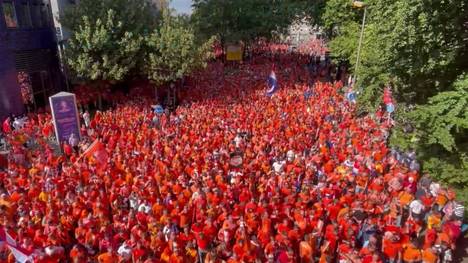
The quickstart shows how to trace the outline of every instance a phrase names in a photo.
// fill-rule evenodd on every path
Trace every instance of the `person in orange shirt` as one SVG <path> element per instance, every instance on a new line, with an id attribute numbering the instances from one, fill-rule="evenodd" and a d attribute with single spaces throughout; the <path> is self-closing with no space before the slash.
<path id="1" fill-rule="evenodd" d="M 427 247 L 422 253 L 422 262 L 425 263 L 434 263 L 438 262 L 438 255 L 437 255 L 435 250 L 431 247 Z"/>
<path id="2" fill-rule="evenodd" d="M 441 213 L 434 207 L 429 215 L 427 219 L 427 228 L 430 229 L 437 228 L 441 226 L 442 218 Z"/>
<path id="3" fill-rule="evenodd" d="M 170 261 L 168 262 L 175 263 L 182 263 L 184 262 L 184 258 L 179 249 L 175 244 L 173 247 L 173 252 L 170 257 Z"/>
<path id="4" fill-rule="evenodd" d="M 310 244 L 310 236 L 308 235 L 306 235 L 303 240 L 303 241 L 300 242 L 299 247 L 299 252 L 300 262 L 303 263 L 308 263 L 313 262 L 313 249 Z"/>
<path id="5" fill-rule="evenodd" d="M 81 248 L 77 245 L 75 245 L 72 249 L 69 254 L 69 256 L 72 260 L 73 263 L 80 263 L 85 262 L 85 259 L 84 254 Z"/>
<path id="6" fill-rule="evenodd" d="M 391 262 L 399 262 L 397 261 L 401 259 L 402 248 L 400 240 L 399 242 L 399 238 L 397 235 L 390 232 L 386 232 L 384 235 L 382 243 L 382 249 L 383 253 L 387 259 Z"/>
<path id="7" fill-rule="evenodd" d="M 412 241 L 405 245 L 404 246 L 402 257 L 403 261 L 406 263 L 414 263 L 421 262 L 422 258 L 422 254 L 421 250 L 417 247 L 416 242 L 416 240 L 412 240 Z"/>
<path id="8" fill-rule="evenodd" d="M 99 263 L 113 263 L 118 262 L 118 256 L 112 248 L 108 248 L 108 251 L 99 255 L 97 258 Z"/>
<path id="9" fill-rule="evenodd" d="M 414 198 L 415 197 L 411 194 L 411 190 L 410 189 L 406 187 L 405 189 L 404 187 L 404 191 L 400 192 L 399 196 L 400 204 L 403 207 L 407 206 Z"/>

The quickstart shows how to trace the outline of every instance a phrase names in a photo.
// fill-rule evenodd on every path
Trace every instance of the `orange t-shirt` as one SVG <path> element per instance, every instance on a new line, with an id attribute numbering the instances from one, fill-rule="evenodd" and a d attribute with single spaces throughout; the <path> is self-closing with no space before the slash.
<path id="1" fill-rule="evenodd" d="M 310 261 L 308 260 L 312 259 L 312 255 L 313 253 L 312 248 L 309 243 L 305 242 L 307 241 L 302 241 L 300 244 L 300 258 L 305 260 L 306 261 Z"/>
<path id="2" fill-rule="evenodd" d="M 384 247 L 384 251 L 383 251 L 386 256 L 391 259 L 395 259 L 398 255 L 398 254 L 401 250 L 401 243 L 397 242 L 393 242 L 387 239 L 384 239 L 383 241 Z"/>
<path id="3" fill-rule="evenodd" d="M 436 254 L 434 253 L 428 248 L 423 251 L 422 256 L 423 263 L 436 263 L 438 258 Z"/>
<path id="4" fill-rule="evenodd" d="M 183 257 L 181 256 L 176 255 L 178 254 L 172 254 L 170 258 L 170 262 L 173 263 L 183 263 L 184 261 Z"/>
<path id="5" fill-rule="evenodd" d="M 410 194 L 406 192 L 402 192 L 399 197 L 400 200 L 400 204 L 403 206 L 405 206 L 409 204 L 413 199 L 413 195 Z"/>
<path id="6" fill-rule="evenodd" d="M 118 257 L 117 255 L 113 255 L 110 253 L 106 252 L 98 256 L 98 262 L 101 263 L 111 263 L 118 262 Z"/>
<path id="7" fill-rule="evenodd" d="M 410 245 L 404 250 L 403 255 L 403 260 L 407 262 L 410 262 L 421 261 L 422 257 L 421 250 L 420 250 L 415 247 L 411 245 Z"/>

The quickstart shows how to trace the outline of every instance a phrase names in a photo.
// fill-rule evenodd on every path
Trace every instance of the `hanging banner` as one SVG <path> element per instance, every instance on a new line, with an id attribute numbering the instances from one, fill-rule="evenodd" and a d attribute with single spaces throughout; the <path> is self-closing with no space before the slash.
<path id="1" fill-rule="evenodd" d="M 227 48 L 227 55 L 226 59 L 229 61 L 241 61 L 242 59 L 243 52 L 242 51 L 242 47 L 238 45 L 228 45 Z"/>
<path id="2" fill-rule="evenodd" d="M 75 94 L 65 92 L 61 92 L 49 97 L 50 108 L 51 109 L 57 142 L 60 144 L 65 141 L 68 142 L 69 138 L 74 134 L 80 140 L 80 126 Z"/>

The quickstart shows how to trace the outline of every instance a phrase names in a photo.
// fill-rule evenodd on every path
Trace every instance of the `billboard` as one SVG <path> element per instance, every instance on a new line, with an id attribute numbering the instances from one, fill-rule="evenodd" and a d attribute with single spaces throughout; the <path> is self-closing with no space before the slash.
<path id="1" fill-rule="evenodd" d="M 74 94 L 65 92 L 61 92 L 49 97 L 49 101 L 52 114 L 56 137 L 59 144 L 65 141 L 69 142 L 68 141 L 71 135 L 74 134 L 80 139 L 80 130 L 79 117 L 77 108 L 76 103 L 76 99 Z"/>
<path id="2" fill-rule="evenodd" d="M 237 45 L 231 45 L 227 46 L 227 58 L 225 58 L 229 61 L 241 61 L 242 59 L 243 51 L 241 46 Z"/>

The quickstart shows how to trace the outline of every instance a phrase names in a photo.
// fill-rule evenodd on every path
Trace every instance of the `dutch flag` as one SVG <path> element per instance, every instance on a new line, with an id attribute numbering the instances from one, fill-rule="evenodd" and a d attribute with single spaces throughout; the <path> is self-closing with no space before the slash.
<path id="1" fill-rule="evenodd" d="M 274 71 L 272 70 L 268 78 L 267 83 L 268 89 L 266 93 L 267 96 L 272 96 L 276 91 L 278 87 L 278 85 L 276 75 Z"/>

